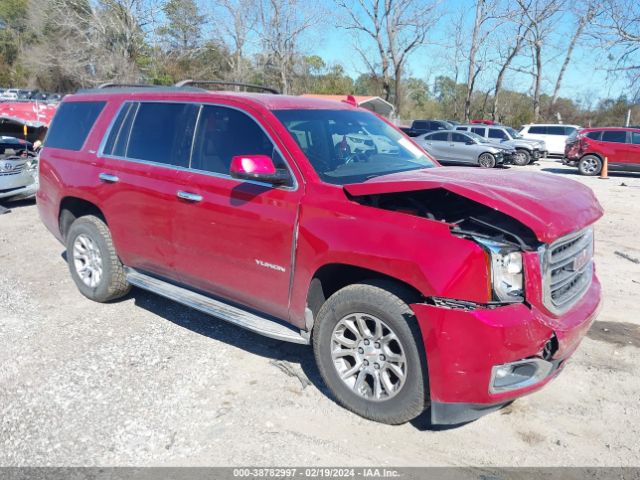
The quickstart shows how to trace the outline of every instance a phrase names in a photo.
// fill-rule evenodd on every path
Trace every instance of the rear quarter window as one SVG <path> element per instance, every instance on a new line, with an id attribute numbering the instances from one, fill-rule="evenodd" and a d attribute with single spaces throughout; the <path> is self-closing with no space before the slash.
<path id="1" fill-rule="evenodd" d="M 547 134 L 549 135 L 553 135 L 562 136 L 566 135 L 565 127 L 559 126 L 550 126 L 545 128 L 547 128 Z"/>
<path id="2" fill-rule="evenodd" d="M 80 151 L 97 118 L 103 109 L 106 102 L 67 102 L 60 105 L 57 110 L 44 143 L 45 147 L 57 148 L 75 151 Z"/>
<path id="3" fill-rule="evenodd" d="M 601 138 L 602 131 L 590 131 L 592 132 L 588 132 L 585 136 L 590 139 L 595 140 L 600 140 Z"/>
<path id="4" fill-rule="evenodd" d="M 617 131 L 603 131 L 602 136 L 602 142 L 621 143 L 626 143 L 627 131 Z"/>
<path id="5" fill-rule="evenodd" d="M 547 134 L 547 127 L 541 126 L 531 126 L 530 128 L 529 126 L 528 133 L 531 134 Z"/>

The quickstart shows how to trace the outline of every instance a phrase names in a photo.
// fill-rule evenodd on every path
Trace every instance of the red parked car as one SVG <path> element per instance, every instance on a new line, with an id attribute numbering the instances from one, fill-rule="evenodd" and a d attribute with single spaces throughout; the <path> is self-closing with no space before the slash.
<path id="1" fill-rule="evenodd" d="M 499 123 L 491 120 L 483 119 L 473 119 L 469 122 L 472 124 L 476 124 L 493 125 L 500 125 Z"/>
<path id="2" fill-rule="evenodd" d="M 640 172 L 640 129 L 630 128 L 610 127 L 606 128 L 590 128 L 582 129 L 567 139 L 563 163 L 573 166 L 577 166 L 582 175 L 599 175 L 606 156 L 608 159 L 608 166 L 609 170 L 631 171 Z"/>
<path id="3" fill-rule="evenodd" d="M 213 92 L 195 87 L 94 89 L 66 97 L 57 112 L 41 154 L 38 206 L 44 224 L 67 248 L 70 273 L 80 291 L 91 300 L 106 302 L 123 296 L 136 285 L 257 333 L 283 340 L 312 345 L 319 370 L 337 403 L 366 418 L 392 424 L 409 421 L 429 407 L 433 423 L 455 424 L 470 421 L 546 384 L 558 374 L 593 322 L 602 294 L 593 263 L 593 225 L 604 213 L 590 189 L 574 181 L 541 173 L 442 167 L 392 125 L 371 112 L 343 103 L 310 98 L 255 93 Z M 355 129 L 359 142 L 344 140 Z"/>

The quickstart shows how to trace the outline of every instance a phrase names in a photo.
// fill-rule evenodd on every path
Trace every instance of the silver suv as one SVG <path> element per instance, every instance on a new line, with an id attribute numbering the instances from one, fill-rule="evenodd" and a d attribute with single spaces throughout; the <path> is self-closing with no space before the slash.
<path id="1" fill-rule="evenodd" d="M 525 139 L 514 129 L 510 127 L 498 125 L 489 126 L 485 125 L 472 124 L 470 125 L 459 125 L 455 127 L 456 130 L 469 131 L 485 138 L 493 142 L 512 147 L 516 150 L 516 154 L 514 158 L 513 163 L 520 166 L 526 165 L 547 155 L 547 149 L 544 141 L 538 140 Z"/>

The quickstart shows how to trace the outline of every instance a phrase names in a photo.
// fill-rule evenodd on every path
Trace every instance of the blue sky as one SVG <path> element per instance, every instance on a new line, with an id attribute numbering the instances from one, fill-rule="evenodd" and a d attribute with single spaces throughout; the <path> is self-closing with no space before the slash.
<path id="1" fill-rule="evenodd" d="M 624 79 L 616 75 L 607 74 L 607 55 L 589 40 L 575 50 L 572 61 L 565 75 L 561 90 L 561 96 L 579 100 L 588 99 L 595 104 L 598 99 L 610 97 L 616 98 L 621 95 L 627 93 Z M 469 35 L 470 37 L 474 0 L 451 0 L 442 6 L 448 15 L 443 18 L 434 30 L 431 38 L 435 44 L 422 47 L 414 53 L 408 64 L 408 72 L 413 76 L 427 80 L 431 83 L 436 76 L 450 73 L 451 67 L 452 47 L 448 47 L 451 15 L 460 9 L 466 9 Z M 320 55 L 328 64 L 339 63 L 343 65 L 348 74 L 354 77 L 367 70 L 353 46 L 350 33 L 342 29 L 329 25 L 328 27 L 309 34 L 302 46 L 305 53 Z M 574 28 L 571 17 L 559 21 L 544 50 L 543 80 L 543 93 L 551 94 L 564 56 L 563 50 Z M 531 77 L 525 74 L 511 73 L 505 81 L 505 87 L 526 93 L 531 87 Z M 495 74 L 487 74 L 478 87 L 485 89 L 494 82 Z M 324 0 L 330 13 L 339 13 L 330 0 Z M 524 60 L 519 63 L 524 67 Z"/>

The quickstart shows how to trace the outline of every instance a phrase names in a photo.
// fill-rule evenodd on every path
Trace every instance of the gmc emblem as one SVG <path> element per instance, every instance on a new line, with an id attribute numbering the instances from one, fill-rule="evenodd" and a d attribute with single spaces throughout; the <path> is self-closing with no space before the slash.
<path id="1" fill-rule="evenodd" d="M 570 265 L 570 271 L 578 271 L 583 269 L 587 264 L 589 260 L 589 252 L 587 247 L 577 254 L 573 261 Z"/>

